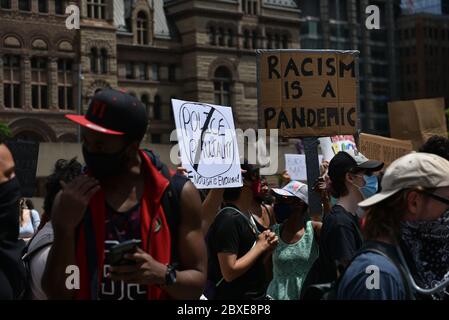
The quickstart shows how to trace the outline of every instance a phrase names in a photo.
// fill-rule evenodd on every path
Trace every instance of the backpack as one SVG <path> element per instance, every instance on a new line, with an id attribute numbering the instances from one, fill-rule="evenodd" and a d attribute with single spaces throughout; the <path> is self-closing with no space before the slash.
<path id="1" fill-rule="evenodd" d="M 39 231 L 30 239 L 30 240 L 25 247 L 23 251 L 22 260 L 25 268 L 26 274 L 26 284 L 24 292 L 22 295 L 21 299 L 28 300 L 32 300 L 31 291 L 31 270 L 30 266 L 31 260 L 38 252 L 45 248 L 49 246 L 53 243 L 54 239 L 53 234 L 42 238 L 35 244 L 30 251 L 30 244 L 32 243 Z"/>
<path id="2" fill-rule="evenodd" d="M 400 273 L 405 290 L 406 300 L 415 300 L 414 295 L 412 291 L 410 281 L 407 272 L 398 260 L 387 253 L 382 245 L 374 242 L 367 242 L 354 256 L 336 281 L 328 283 L 314 284 L 307 287 L 301 295 L 301 299 L 308 300 L 337 300 L 337 294 L 340 282 L 348 268 L 351 264 L 359 255 L 370 252 L 376 253 L 386 258 L 393 263 Z"/>

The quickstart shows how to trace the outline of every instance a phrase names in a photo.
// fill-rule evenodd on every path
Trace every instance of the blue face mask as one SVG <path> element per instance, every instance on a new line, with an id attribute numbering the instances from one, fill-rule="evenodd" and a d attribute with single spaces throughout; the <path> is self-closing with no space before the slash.
<path id="1" fill-rule="evenodd" d="M 363 178 L 365 182 L 365 184 L 363 187 L 359 187 L 359 191 L 360 191 L 364 199 L 366 199 L 374 195 L 378 190 L 378 180 L 376 176 L 374 175 L 370 176 L 364 175 Z"/>
<path id="2" fill-rule="evenodd" d="M 331 206 L 335 206 L 337 203 L 337 201 L 338 199 L 332 196 L 330 196 L 330 200 Z"/>

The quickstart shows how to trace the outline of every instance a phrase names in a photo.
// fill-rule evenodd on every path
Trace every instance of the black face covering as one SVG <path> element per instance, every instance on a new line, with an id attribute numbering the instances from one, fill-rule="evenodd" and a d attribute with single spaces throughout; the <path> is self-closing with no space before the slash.
<path id="1" fill-rule="evenodd" d="M 88 169 L 94 177 L 99 179 L 110 176 L 115 176 L 123 173 L 126 169 L 126 164 L 125 153 L 128 146 L 125 146 L 123 149 L 116 153 L 111 154 L 101 153 L 95 153 L 89 152 L 85 146 L 83 146 L 83 156 Z"/>
<path id="2" fill-rule="evenodd" d="M 19 203 L 21 195 L 20 189 L 20 185 L 16 176 L 14 178 L 4 183 L 0 184 L 0 241 L 8 240 L 17 241 L 19 234 L 19 216 L 20 212 Z"/>

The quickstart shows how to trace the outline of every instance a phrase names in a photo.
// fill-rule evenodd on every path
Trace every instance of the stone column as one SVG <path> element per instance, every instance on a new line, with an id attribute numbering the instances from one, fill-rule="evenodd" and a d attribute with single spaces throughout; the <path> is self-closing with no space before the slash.
<path id="1" fill-rule="evenodd" d="M 31 79 L 31 65 L 30 58 L 27 54 L 26 56 L 22 56 L 21 67 L 21 80 L 22 86 L 21 90 L 22 90 L 21 94 L 22 98 L 22 108 L 25 109 L 31 110 L 32 108 Z"/>
<path id="2" fill-rule="evenodd" d="M 3 63 L 3 59 L 1 55 L 0 56 L 0 108 L 3 108 L 5 104 L 4 103 L 4 87 L 3 82 L 4 78 Z"/>
<path id="3" fill-rule="evenodd" d="M 49 77 L 48 91 L 49 93 L 49 109 L 53 110 L 57 110 L 60 106 L 58 104 L 58 67 L 57 63 L 58 59 L 55 57 L 51 57 L 48 59 L 49 65 L 48 69 Z"/>

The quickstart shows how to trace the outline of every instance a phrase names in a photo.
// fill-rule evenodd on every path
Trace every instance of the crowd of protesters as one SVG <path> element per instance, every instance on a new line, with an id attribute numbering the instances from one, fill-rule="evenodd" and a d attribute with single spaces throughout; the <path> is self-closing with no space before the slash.
<path id="1" fill-rule="evenodd" d="M 353 150 L 337 153 L 330 161 L 321 163 L 321 175 L 312 190 L 321 196 L 323 218 L 318 221 L 309 213 L 309 190 L 306 184 L 291 179 L 285 170 L 279 177 L 279 187 L 271 189 L 266 177 L 261 176 L 259 167 L 246 161 L 241 165 L 243 186 L 238 188 L 213 189 L 200 193 L 186 176 L 183 169 L 171 170 L 150 150 L 139 148 L 148 126 L 144 105 L 131 95 L 111 89 L 105 89 L 95 94 L 85 116 L 69 115 L 69 119 L 82 126 L 84 167 L 76 158 L 56 161 L 53 172 L 47 179 L 43 215 L 39 215 L 31 201 L 21 197 L 12 155 L 4 143 L 0 143 L 0 299 L 90 299 L 94 300 L 181 299 L 255 300 L 348 299 L 400 300 L 417 299 L 448 299 L 449 295 L 445 289 L 427 295 L 417 288 L 430 289 L 439 283 L 449 271 L 449 138 L 433 136 L 417 151 L 401 157 L 385 168 L 383 163 Z M 76 266 L 79 271 L 79 288 L 67 287 L 67 266 Z M 117 260 L 118 248 L 127 248 Z"/>

